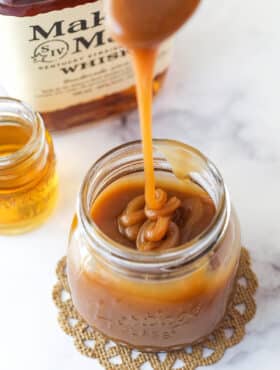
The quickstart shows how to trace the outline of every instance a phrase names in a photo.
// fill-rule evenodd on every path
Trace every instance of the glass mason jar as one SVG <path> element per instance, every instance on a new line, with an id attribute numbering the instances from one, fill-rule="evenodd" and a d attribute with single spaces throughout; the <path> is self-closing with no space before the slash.
<path id="1" fill-rule="evenodd" d="M 27 105 L 21 101 L 10 98 L 0 98 L 0 234 L 13 234 L 25 232 L 39 225 L 49 214 L 54 206 L 57 194 L 57 186 L 56 163 L 53 145 L 51 137 L 45 128 L 44 123 L 40 115 L 36 113 Z"/>
<path id="2" fill-rule="evenodd" d="M 143 173 L 143 161 L 141 142 L 135 142 L 123 145 L 106 154 L 94 164 L 84 180 L 78 200 L 77 212 L 72 225 L 68 250 L 68 276 L 73 302 L 78 311 L 88 324 L 97 329 L 109 338 L 123 344 L 146 351 L 155 351 L 177 349 L 199 341 L 210 334 L 224 317 L 232 289 L 239 261 L 241 245 L 239 224 L 235 213 L 231 206 L 229 195 L 222 178 L 216 167 L 196 149 L 178 142 L 166 140 L 154 140 L 154 163 L 156 175 L 167 174 L 174 177 L 171 166 L 161 152 L 172 153 L 171 163 L 174 163 L 176 150 L 183 151 L 185 162 L 181 160 L 180 172 L 196 184 L 200 185 L 211 197 L 216 207 L 216 213 L 209 227 L 193 240 L 176 248 L 160 252 L 141 252 L 118 244 L 104 235 L 91 218 L 91 208 L 97 196 L 106 186 L 123 177 Z"/>

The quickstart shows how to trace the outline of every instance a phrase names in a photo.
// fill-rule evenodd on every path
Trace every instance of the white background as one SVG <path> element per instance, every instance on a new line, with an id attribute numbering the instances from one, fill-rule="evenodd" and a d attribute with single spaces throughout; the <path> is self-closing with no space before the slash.
<path id="1" fill-rule="evenodd" d="M 244 243 L 250 250 L 260 282 L 257 298 L 258 309 L 256 317 L 247 327 L 247 334 L 242 343 L 229 350 L 220 362 L 209 369 L 230 370 L 275 370 L 279 368 L 280 308 L 280 147 L 280 23 L 280 0 L 210 0 L 205 0 L 194 18 L 177 37 L 174 60 L 164 89 L 155 102 L 155 136 L 180 139 L 198 147 L 214 161 L 221 170 L 228 184 L 241 221 Z M 51 219 L 37 231 L 22 236 L 8 238 L 0 237 L 0 370 L 7 370 L 91 370 L 100 368 L 96 361 L 83 357 L 75 350 L 71 339 L 62 332 L 57 323 L 57 312 L 51 298 L 52 287 L 55 281 L 55 267 L 58 260 L 65 254 L 70 223 L 75 210 L 76 195 L 86 170 L 105 151 L 120 143 L 139 137 L 137 113 L 133 113 L 127 116 L 127 124 L 123 125 L 119 117 L 82 128 L 54 135 L 60 181 L 60 198 L 56 209 Z"/>

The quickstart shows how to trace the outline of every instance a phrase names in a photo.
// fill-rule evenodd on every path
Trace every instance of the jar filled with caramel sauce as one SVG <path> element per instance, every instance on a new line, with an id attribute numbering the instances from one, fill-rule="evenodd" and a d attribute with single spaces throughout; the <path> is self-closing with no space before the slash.
<path id="1" fill-rule="evenodd" d="M 123 145 L 106 154 L 94 164 L 84 180 L 78 200 L 77 212 L 72 225 L 67 257 L 68 277 L 73 303 L 80 314 L 88 324 L 116 342 L 144 351 L 160 351 L 178 349 L 201 340 L 210 334 L 224 317 L 233 286 L 239 260 L 241 246 L 239 224 L 235 213 L 231 206 L 229 195 L 221 176 L 215 165 L 194 148 L 178 142 L 166 140 L 153 140 L 156 187 L 167 193 L 168 197 L 180 199 L 180 206 L 173 216 L 172 221 L 181 232 L 175 247 L 160 248 L 144 250 L 135 247 L 135 243 L 119 228 L 118 221 L 127 210 L 127 204 L 136 200 L 144 193 L 143 160 L 140 141 Z M 135 208 L 136 216 L 141 207 Z"/>
<path id="2" fill-rule="evenodd" d="M 22 102 L 11 98 L 0 98 L 0 234 L 8 235 L 26 232 L 40 225 L 53 210 L 56 203 L 57 195 L 57 185 L 56 160 L 51 136 L 45 128 L 44 123 L 40 115 L 32 110 L 29 106 Z"/>
<path id="3" fill-rule="evenodd" d="M 130 58 L 126 50 L 114 42 L 108 32 L 105 24 L 102 0 L 0 0 L 0 27 L 2 55 L 0 61 L 0 84 L 4 86 L 9 95 L 27 102 L 37 111 L 41 113 L 48 128 L 54 130 L 59 130 L 105 118 L 113 114 L 124 112 L 136 107 L 136 98 L 133 71 Z M 171 44 L 170 40 L 161 46 L 154 73 L 153 92 L 157 93 L 162 85 L 171 57 Z"/>

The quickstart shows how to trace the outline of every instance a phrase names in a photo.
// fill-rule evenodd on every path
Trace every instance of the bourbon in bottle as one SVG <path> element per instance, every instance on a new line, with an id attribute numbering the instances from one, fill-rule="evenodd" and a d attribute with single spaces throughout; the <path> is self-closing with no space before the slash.
<path id="1" fill-rule="evenodd" d="M 9 95 L 27 102 L 37 111 L 41 112 L 48 128 L 58 130 L 104 118 L 110 115 L 130 110 L 136 106 L 134 79 L 132 65 L 127 51 L 115 43 L 109 36 L 105 24 L 102 0 L 0 0 L 0 42 L 2 51 L 0 61 L 0 84 L 4 86 Z M 154 86 L 155 93 L 160 88 L 170 61 L 170 51 L 171 41 L 164 44 L 159 52 L 155 73 Z"/>

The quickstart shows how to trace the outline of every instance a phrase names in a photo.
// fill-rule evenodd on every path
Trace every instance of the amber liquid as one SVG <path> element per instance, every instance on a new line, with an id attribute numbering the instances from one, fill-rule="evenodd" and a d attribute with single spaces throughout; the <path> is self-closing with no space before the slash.
<path id="1" fill-rule="evenodd" d="M 28 159 L 16 165 L 12 165 L 8 168 L 0 169 L 0 234 L 15 234 L 28 231 L 40 225 L 47 217 L 53 209 L 57 198 L 57 178 L 55 168 L 55 158 L 51 138 L 48 133 L 46 139 L 49 146 L 49 151 L 47 157 L 44 161 L 44 165 L 41 165 L 41 157 L 27 164 Z M 31 133 L 31 129 L 8 123 L 0 126 L 0 160 L 7 156 L 15 154 L 23 148 L 28 143 Z"/>
<path id="2" fill-rule="evenodd" d="M 180 240 L 179 244 L 184 244 L 201 234 L 210 224 L 216 212 L 215 206 L 209 195 L 200 187 L 190 182 L 183 181 L 179 181 L 174 177 L 162 176 L 158 175 L 155 179 L 155 185 L 166 191 L 171 196 L 175 196 L 182 200 L 179 215 L 180 219 L 175 221 L 180 225 Z M 121 244 L 134 248 L 136 244 L 120 234 L 116 221 L 118 217 L 125 208 L 128 202 L 132 199 L 144 193 L 144 178 L 142 174 L 140 175 L 133 175 L 124 177 L 106 187 L 94 202 L 92 209 L 92 217 L 96 225 L 108 236 L 113 240 Z"/>
<path id="3" fill-rule="evenodd" d="M 122 113 L 134 109 L 137 105 L 135 85 L 132 87 L 114 94 L 95 99 L 88 102 L 71 106 L 64 109 L 58 110 L 51 112 L 40 112 L 43 117 L 45 123 L 49 130 L 60 130 L 90 122 L 100 120 L 112 115 Z M 84 4 L 89 3 L 89 0 L 0 0 L 0 14 L 22 17 L 33 16 L 41 13 L 45 13 L 56 10 L 60 10 L 69 7 L 73 7 Z M 164 71 L 156 76 L 153 80 L 152 87 L 154 95 L 158 92 L 164 81 L 167 71 Z M 91 0 L 92 3 L 97 0 Z"/>
<path id="4" fill-rule="evenodd" d="M 95 250 L 82 245 L 80 241 L 71 244 L 68 253 L 68 276 L 73 303 L 86 322 L 113 340 L 141 350 L 150 351 L 168 350 L 181 348 L 200 340 L 210 334 L 224 316 L 233 284 L 239 257 L 239 245 L 233 245 L 233 236 L 236 231 L 234 223 L 231 220 L 229 228 L 215 253 L 206 256 L 200 260 L 189 270 L 175 278 L 164 278 L 164 274 L 155 279 L 147 274 L 146 278 L 138 279 L 135 272 L 135 278 L 111 268 L 111 264 L 104 263 Z M 133 174 L 122 178 L 109 185 L 102 191 L 94 202 L 92 210 L 92 217 L 99 228 L 111 239 L 121 244 L 134 248 L 134 243 L 130 244 L 118 231 L 115 219 L 130 199 L 144 192 L 144 181 L 143 174 Z M 203 217 L 190 228 L 182 225 L 181 229 L 187 232 L 182 234 L 182 240 L 191 239 L 207 227 L 215 212 L 214 206 L 208 195 L 199 187 L 191 183 L 187 184 L 178 180 L 173 176 L 162 173 L 157 173 L 155 185 L 183 199 L 199 200 L 202 205 Z M 77 234 L 77 219 L 75 219 L 72 228 L 72 238 Z M 240 243 L 238 237 L 235 243 Z"/>

